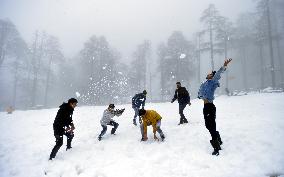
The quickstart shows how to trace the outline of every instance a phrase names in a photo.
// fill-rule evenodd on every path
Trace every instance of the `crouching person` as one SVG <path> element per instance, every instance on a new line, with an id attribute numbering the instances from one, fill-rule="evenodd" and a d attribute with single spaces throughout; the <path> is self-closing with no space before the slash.
<path id="1" fill-rule="evenodd" d="M 160 135 L 162 142 L 165 138 L 163 132 L 160 127 L 161 125 L 161 120 L 162 118 L 156 111 L 152 110 L 146 110 L 142 109 L 140 110 L 139 111 L 139 115 L 142 119 L 142 123 L 140 125 L 141 133 L 142 137 L 141 141 L 146 141 L 148 140 L 147 133 L 147 126 L 148 126 L 152 125 L 153 129 L 154 138 L 155 140 L 159 140 L 156 135 L 156 133 L 157 131 Z"/>
<path id="2" fill-rule="evenodd" d="M 115 116 L 121 116 L 125 109 L 118 110 L 120 109 L 114 110 L 115 107 L 114 104 L 110 104 L 106 110 L 104 111 L 102 119 L 100 121 L 101 125 L 103 129 L 100 134 L 98 138 L 99 142 L 101 140 L 103 135 L 106 133 L 107 129 L 107 125 L 109 125 L 113 126 L 112 131 L 111 129 L 111 134 L 115 134 L 117 127 L 118 129 L 119 124 L 115 122 L 112 118 Z"/>

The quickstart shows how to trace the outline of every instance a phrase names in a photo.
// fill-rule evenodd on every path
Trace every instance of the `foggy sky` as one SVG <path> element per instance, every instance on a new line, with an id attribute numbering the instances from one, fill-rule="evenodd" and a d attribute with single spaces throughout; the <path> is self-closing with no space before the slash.
<path id="1" fill-rule="evenodd" d="M 226 16 L 234 20 L 242 12 L 252 11 L 254 7 L 252 0 L 155 0 L 0 0 L 0 18 L 4 19 L 8 18 L 14 23 L 24 39 L 29 43 L 32 41 L 35 30 L 44 30 L 49 34 L 59 37 L 65 55 L 69 57 L 73 56 L 83 48 L 83 43 L 92 35 L 105 35 L 111 46 L 122 52 L 124 59 L 127 59 L 135 49 L 137 45 L 141 43 L 146 39 L 151 40 L 153 45 L 154 51 L 158 42 L 166 41 L 170 34 L 175 30 L 180 30 L 189 38 L 200 29 L 200 24 L 199 19 L 203 11 L 211 3 L 215 4 L 221 15 Z"/>

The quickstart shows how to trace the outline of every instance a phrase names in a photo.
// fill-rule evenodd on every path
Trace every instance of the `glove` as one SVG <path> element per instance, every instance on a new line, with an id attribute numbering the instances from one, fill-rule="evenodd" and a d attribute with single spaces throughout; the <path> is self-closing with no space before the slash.
<path id="1" fill-rule="evenodd" d="M 175 102 L 173 101 L 172 99 L 171 103 Z"/>
<path id="2" fill-rule="evenodd" d="M 68 133 L 73 134 L 73 130 L 76 128 L 72 126 L 73 127 L 68 127 L 65 129 L 66 133 Z"/>
<path id="3" fill-rule="evenodd" d="M 68 127 L 64 129 L 66 130 L 64 131 L 68 132 L 72 129 L 69 127 Z"/>
<path id="4" fill-rule="evenodd" d="M 191 103 L 189 101 L 188 105 L 191 106 Z"/>

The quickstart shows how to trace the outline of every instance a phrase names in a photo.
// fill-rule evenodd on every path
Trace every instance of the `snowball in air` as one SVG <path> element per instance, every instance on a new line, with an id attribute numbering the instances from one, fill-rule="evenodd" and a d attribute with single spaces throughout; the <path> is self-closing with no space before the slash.
<path id="1" fill-rule="evenodd" d="M 186 57 L 186 55 L 185 54 L 181 54 L 180 57 L 180 59 L 182 59 Z"/>

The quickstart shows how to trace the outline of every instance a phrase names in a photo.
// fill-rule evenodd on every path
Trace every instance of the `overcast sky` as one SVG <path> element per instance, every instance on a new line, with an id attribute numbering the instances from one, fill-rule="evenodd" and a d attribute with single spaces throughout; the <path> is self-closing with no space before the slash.
<path id="1" fill-rule="evenodd" d="M 105 35 L 111 46 L 122 52 L 123 57 L 128 57 L 135 49 L 137 45 L 141 43 L 146 39 L 151 40 L 155 49 L 158 42 L 166 41 L 170 34 L 175 30 L 181 30 L 187 37 L 191 37 L 194 33 L 200 29 L 199 19 L 203 11 L 210 3 L 214 3 L 221 14 L 234 20 L 241 13 L 254 10 L 254 4 L 252 0 L 0 0 L 0 18 L 8 18 L 16 25 L 21 34 L 27 42 L 31 43 L 33 33 L 37 30 L 44 30 L 48 33 L 57 36 L 60 40 L 65 55 L 69 57 L 73 56 L 83 47 L 83 43 L 92 35 Z"/>

